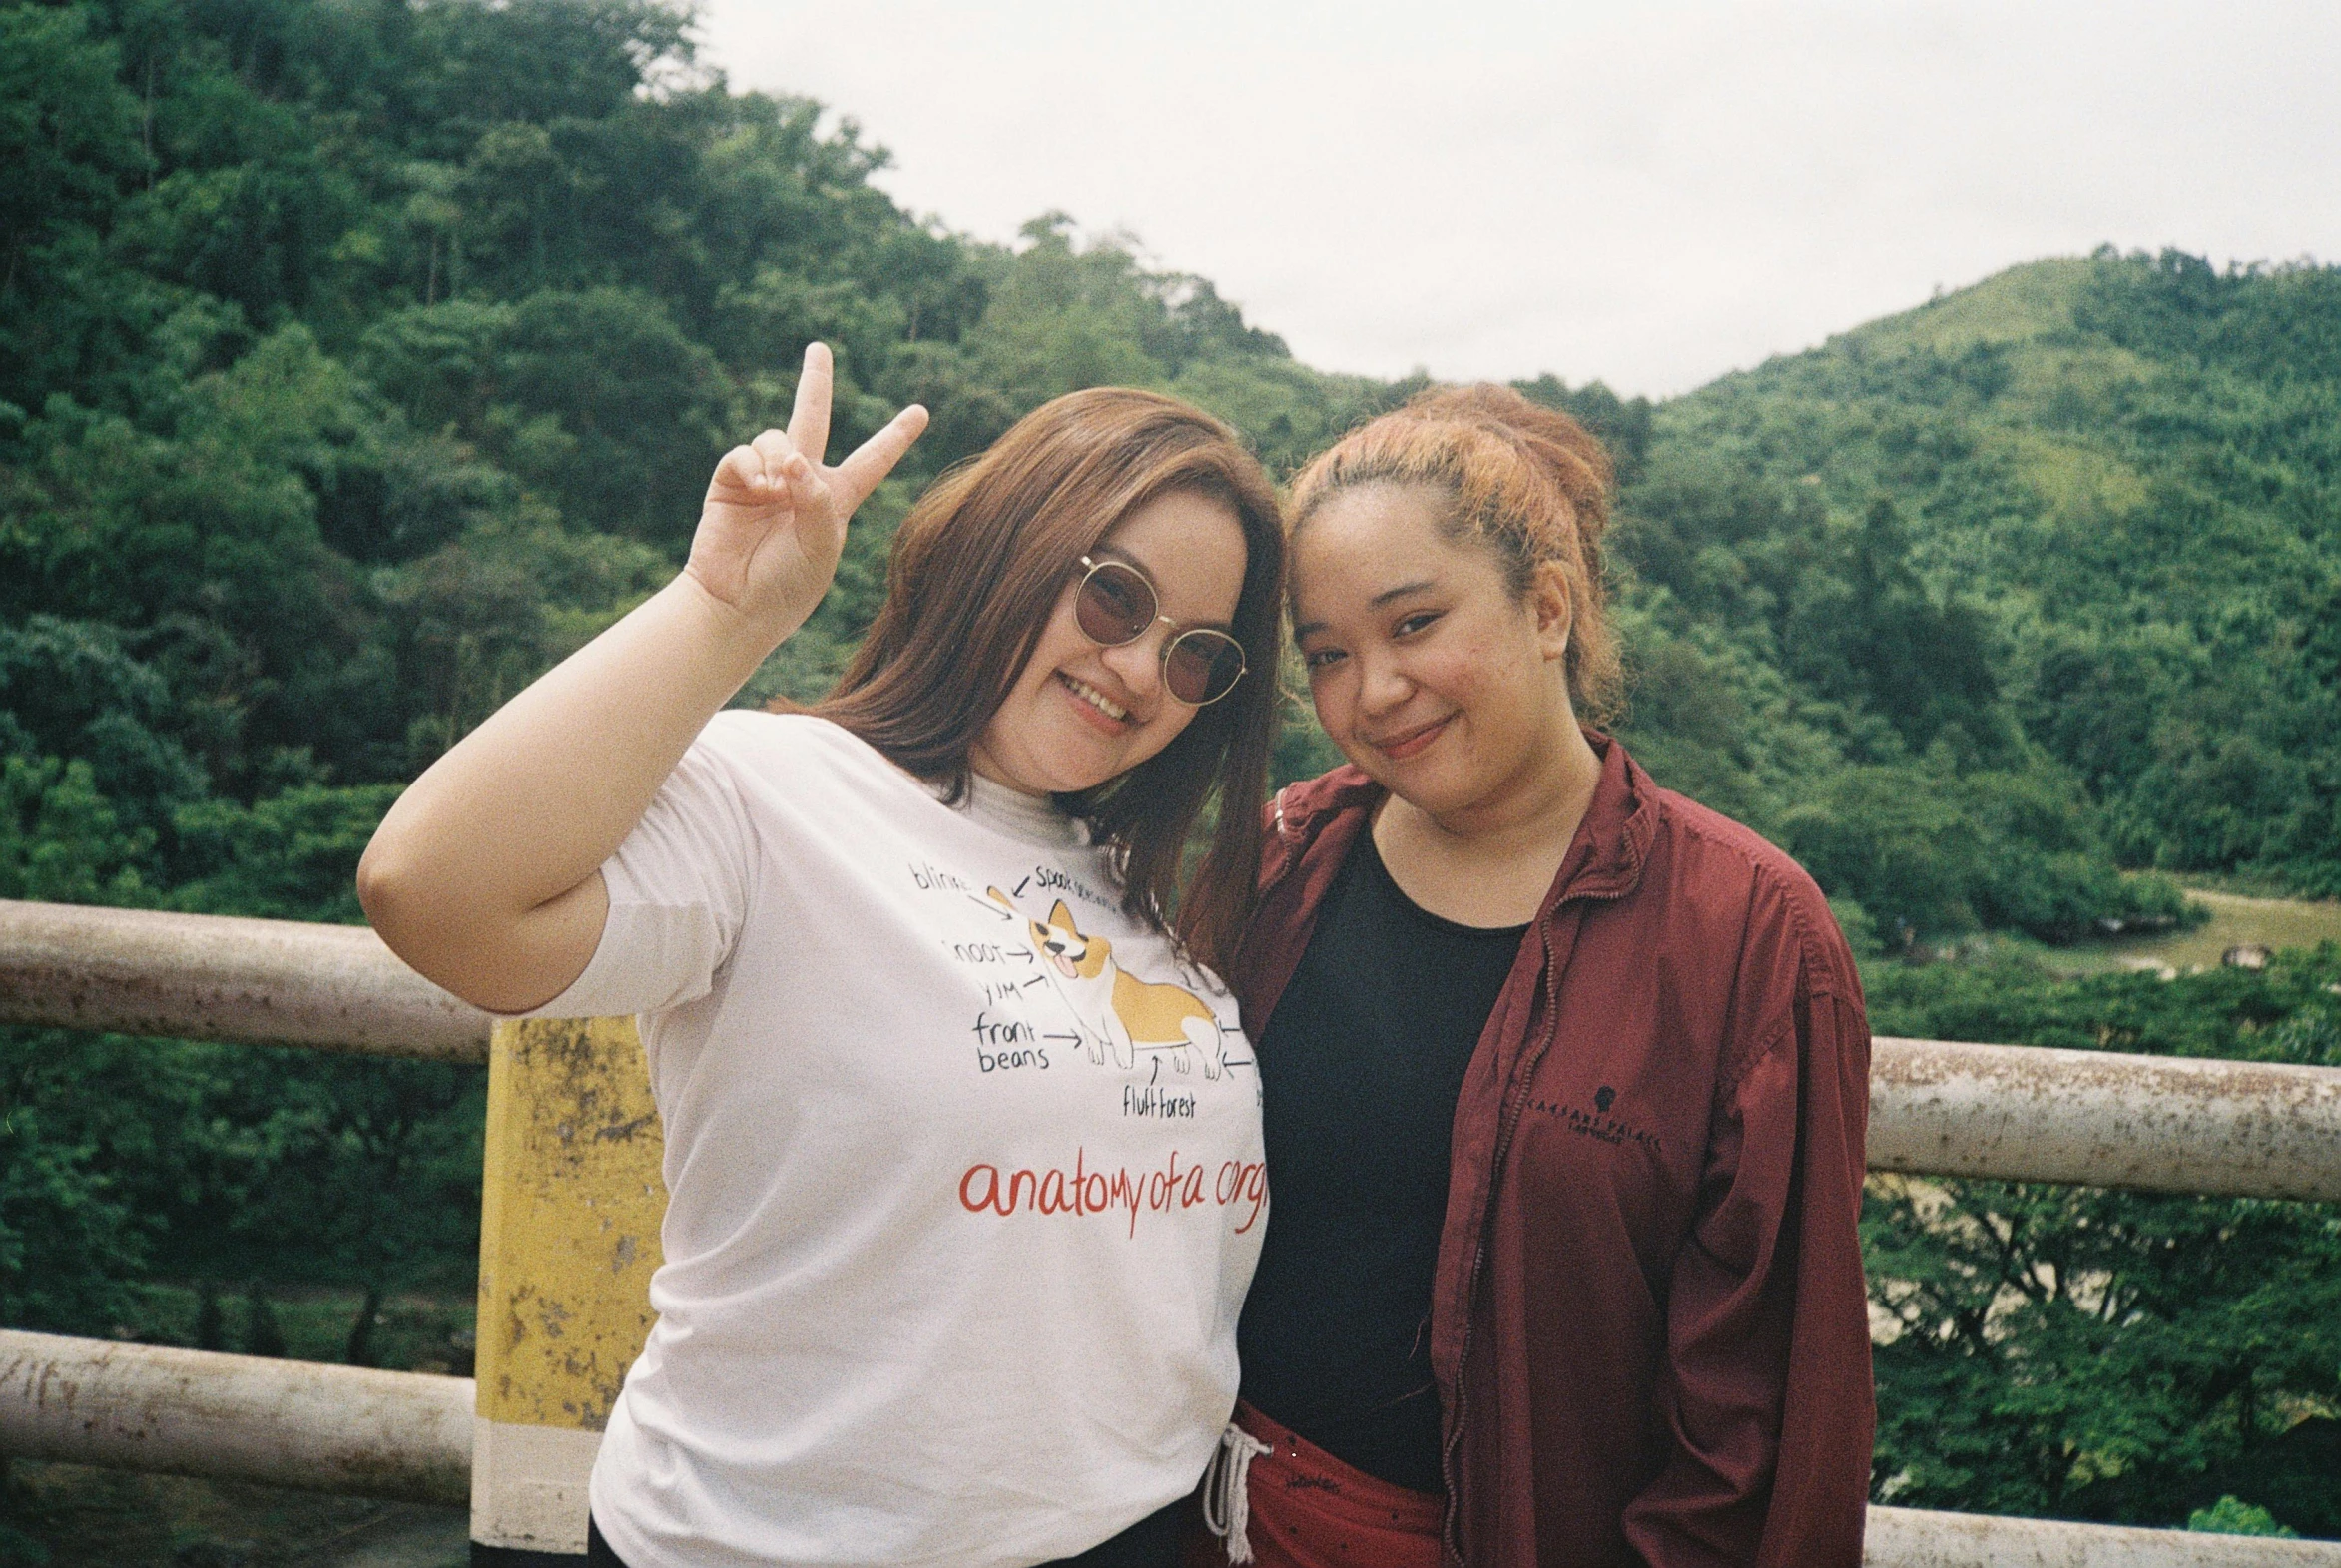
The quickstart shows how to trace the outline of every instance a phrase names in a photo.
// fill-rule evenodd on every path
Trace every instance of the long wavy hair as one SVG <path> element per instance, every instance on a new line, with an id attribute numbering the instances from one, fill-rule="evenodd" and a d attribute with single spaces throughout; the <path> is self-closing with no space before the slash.
<path id="1" fill-rule="evenodd" d="M 1092 789 L 1059 797 L 1115 853 L 1126 911 L 1168 930 L 1191 955 L 1224 972 L 1249 911 L 1259 849 L 1259 814 L 1276 721 L 1285 549 L 1280 508 L 1271 481 L 1234 432 L 1213 417 L 1164 395 L 1102 387 L 1068 394 L 1027 414 L 986 451 L 942 475 L 911 510 L 892 543 L 884 603 L 838 685 L 812 712 L 849 729 L 908 772 L 944 785 L 951 800 L 967 788 L 969 752 L 1015 683 L 1079 562 L 1134 510 L 1169 492 L 1196 492 L 1224 502 L 1240 521 L 1248 555 L 1232 632 L 1243 648 L 1248 674 L 1226 698 L 1203 708 L 1162 753 Z M 1198 860 L 1186 853 L 1189 835 L 1213 807 L 1208 844 Z"/>

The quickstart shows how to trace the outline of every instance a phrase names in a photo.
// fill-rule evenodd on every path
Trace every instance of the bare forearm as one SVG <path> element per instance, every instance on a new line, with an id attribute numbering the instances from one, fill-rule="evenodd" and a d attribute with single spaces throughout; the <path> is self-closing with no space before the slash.
<path id="1" fill-rule="evenodd" d="M 426 977 L 482 1007 L 515 1012 L 548 1002 L 580 974 L 600 941 L 609 903 L 599 868 L 633 828 L 694 738 L 774 648 L 820 604 L 836 572 L 850 516 L 924 428 L 925 411 L 909 406 L 835 468 L 823 466 L 834 369 L 826 346 L 809 345 L 789 431 L 769 430 L 724 455 L 710 481 L 685 574 L 529 688 L 430 767 L 388 812 L 359 866 L 359 895 L 369 919 L 391 948 Z"/>
<path id="2" fill-rule="evenodd" d="M 751 674 L 778 640 L 778 628 L 757 623 L 711 596 L 686 573 L 514 699 L 425 771 L 389 811 L 360 865 L 359 892 L 369 917 L 386 942 L 420 972 L 479 1005 L 516 1010 L 547 1001 L 580 972 L 598 940 L 608 903 L 597 870 L 630 831 L 696 735 Z"/>

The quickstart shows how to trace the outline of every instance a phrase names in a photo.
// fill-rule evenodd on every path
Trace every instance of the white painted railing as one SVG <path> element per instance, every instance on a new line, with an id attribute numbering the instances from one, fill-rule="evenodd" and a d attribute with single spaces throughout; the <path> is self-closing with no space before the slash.
<path id="1" fill-rule="evenodd" d="M 472 1062 L 486 1061 L 489 1017 L 429 983 L 399 961 L 368 928 L 30 902 L 0 899 L 0 1022 Z"/>
<path id="2" fill-rule="evenodd" d="M 2157 1192 L 2320 1201 L 2341 1201 L 2341 1069 L 1878 1037 L 1873 1043 L 1868 1161 L 1870 1170 L 2070 1184 Z"/>
<path id="3" fill-rule="evenodd" d="M 2095 1185 L 2144 1191 L 2341 1201 L 2341 1070 L 1879 1037 L 1873 1047 L 1868 1155 L 1873 1170 Z M 408 970 L 368 929 L 0 900 L 0 1022 L 477 1062 L 485 1060 L 490 1019 Z"/>
<path id="4" fill-rule="evenodd" d="M 1868 1150 L 1871 1169 L 2184 1193 L 2341 1201 L 2341 1070 L 1879 1037 L 1874 1041 Z M 473 1442 L 471 1381 L 0 1331 L 0 1453 L 401 1498 L 459 1501 L 467 1494 Z M 0 1022 L 477 1062 L 485 1059 L 490 1019 L 417 977 L 362 928 L 0 901 Z M 2341 1563 L 2341 1542 L 2299 1542 L 1873 1507 L 1865 1562 L 1875 1568 L 2228 1568 Z"/>
<path id="5" fill-rule="evenodd" d="M 229 1478 L 281 1486 L 427 1502 L 460 1503 L 468 1497 L 474 1418 L 473 1380 L 67 1337 L 0 1328 L 0 1454 L 155 1472 Z"/>
<path id="6" fill-rule="evenodd" d="M 0 1452 L 166 1473 L 224 1477 L 318 1490 L 455 1504 L 467 1499 L 473 1451 L 472 1383 L 469 1379 L 376 1371 L 0 1330 Z M 2288 1541 L 1877 1507 L 1869 1509 L 1865 1568 L 2338 1568 L 2341 1543 Z"/>

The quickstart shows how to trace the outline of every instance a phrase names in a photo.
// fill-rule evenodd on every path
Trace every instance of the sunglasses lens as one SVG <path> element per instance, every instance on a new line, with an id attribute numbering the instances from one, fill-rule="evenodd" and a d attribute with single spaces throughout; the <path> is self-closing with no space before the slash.
<path id="1" fill-rule="evenodd" d="M 1234 639 L 1216 631 L 1197 629 L 1180 634 L 1165 653 L 1164 678 L 1169 691 L 1181 702 L 1197 706 L 1214 702 L 1231 691 L 1244 672 L 1245 664 L 1241 647 Z"/>
<path id="2" fill-rule="evenodd" d="M 1158 607 L 1151 587 L 1139 573 L 1114 561 L 1099 562 L 1085 577 L 1076 596 L 1076 619 L 1083 634 L 1101 646 L 1116 647 L 1129 643 L 1145 633 L 1155 620 Z"/>

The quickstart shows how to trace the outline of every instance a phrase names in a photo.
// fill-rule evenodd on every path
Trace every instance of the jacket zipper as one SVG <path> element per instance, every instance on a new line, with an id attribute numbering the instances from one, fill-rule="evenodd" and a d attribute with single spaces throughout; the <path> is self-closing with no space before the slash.
<path id="1" fill-rule="evenodd" d="M 1254 896 L 1255 905 L 1266 900 L 1296 869 L 1310 840 L 1303 828 L 1305 824 L 1297 824 L 1288 831 L 1285 809 L 1285 795 L 1292 786 L 1288 785 L 1286 790 L 1280 790 L 1274 799 L 1274 828 L 1281 855 L 1275 874 L 1257 890 Z"/>
<path id="2" fill-rule="evenodd" d="M 1475 1299 L 1486 1251 L 1486 1225 L 1492 1221 L 1496 1184 L 1534 1070 L 1551 1044 L 1551 1030 L 1557 1027 L 1558 970 L 1547 934 L 1545 961 L 1546 1034 L 1533 1050 L 1516 1064 L 1499 1111 L 1498 1133 L 1490 1164 L 1487 1210 L 1480 1220 L 1464 1297 L 1463 1333 L 1457 1360 L 1456 1423 L 1443 1452 L 1443 1475 L 1448 1491 L 1448 1508 L 1443 1530 L 1443 1560 L 1457 1568 L 1466 1568 L 1458 1540 L 1458 1500 L 1460 1496 L 1460 1447 L 1469 1417 L 1466 1370 L 1473 1329 Z"/>

